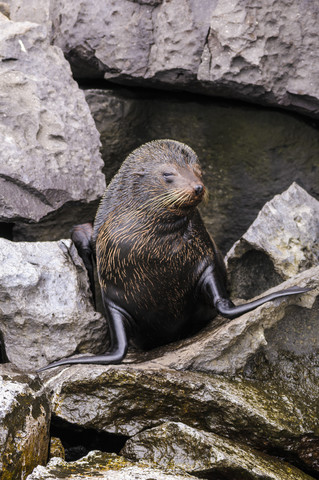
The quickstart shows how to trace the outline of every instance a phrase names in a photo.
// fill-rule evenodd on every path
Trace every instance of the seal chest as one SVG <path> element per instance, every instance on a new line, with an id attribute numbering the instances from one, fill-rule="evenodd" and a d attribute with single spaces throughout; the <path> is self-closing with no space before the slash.
<path id="1" fill-rule="evenodd" d="M 96 245 L 97 268 L 101 287 L 109 299 L 115 303 L 119 302 L 132 318 L 130 328 L 134 330 L 139 343 L 144 347 L 153 346 L 182 336 L 185 322 L 194 311 L 193 304 L 195 300 L 195 286 L 201 273 L 200 262 L 209 253 L 198 240 L 200 233 L 198 229 L 199 216 L 196 207 L 205 196 L 205 189 L 197 156 L 188 146 L 179 143 L 164 140 L 149 143 L 132 153 L 125 162 L 110 184 L 102 200 L 96 218 L 93 237 Z"/>

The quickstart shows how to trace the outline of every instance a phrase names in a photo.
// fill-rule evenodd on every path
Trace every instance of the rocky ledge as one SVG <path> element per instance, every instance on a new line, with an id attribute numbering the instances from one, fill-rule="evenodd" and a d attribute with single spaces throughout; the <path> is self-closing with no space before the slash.
<path id="1" fill-rule="evenodd" d="M 291 0 L 242 1 L 204 0 L 197 2 L 190 0 L 117 0 L 89 3 L 80 0 L 69 2 L 62 0 L 30 0 L 27 4 L 22 0 L 13 0 L 11 15 L 14 21 L 31 21 L 46 25 L 51 31 L 51 42 L 61 48 L 69 60 L 76 78 L 104 78 L 113 82 L 194 91 L 208 95 L 229 97 L 296 110 L 318 118 L 319 112 L 318 30 L 319 8 L 317 2 L 298 2 Z"/>

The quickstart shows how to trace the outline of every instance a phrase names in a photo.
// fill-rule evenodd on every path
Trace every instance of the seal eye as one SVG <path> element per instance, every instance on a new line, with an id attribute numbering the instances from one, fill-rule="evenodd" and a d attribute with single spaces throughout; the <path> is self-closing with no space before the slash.
<path id="1" fill-rule="evenodd" d="M 162 174 L 164 178 L 167 183 L 171 183 L 173 182 L 173 178 L 175 174 L 171 172 L 163 172 L 163 174 Z"/>

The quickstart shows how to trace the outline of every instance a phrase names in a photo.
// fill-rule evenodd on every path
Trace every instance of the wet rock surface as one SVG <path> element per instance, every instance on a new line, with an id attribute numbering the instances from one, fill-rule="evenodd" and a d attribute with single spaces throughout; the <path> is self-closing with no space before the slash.
<path id="1" fill-rule="evenodd" d="M 214 475 L 217 479 L 220 473 L 225 478 L 244 478 L 248 480 L 260 479 L 269 480 L 310 479 L 311 477 L 292 467 L 269 456 L 258 452 L 244 445 L 230 441 L 217 435 L 195 429 L 181 423 L 169 422 L 145 431 L 129 439 L 120 454 L 135 461 L 150 461 L 163 467 L 176 466 L 196 476 L 198 473 L 202 479 Z"/>
<path id="2" fill-rule="evenodd" d="M 3 480 L 23 480 L 39 464 L 46 465 L 49 442 L 50 405 L 48 399 L 38 378 L 34 375 L 26 375 L 11 365 L 0 365 L 0 467 Z"/>
<path id="3" fill-rule="evenodd" d="M 242 380 L 232 380 L 220 377 L 215 377 L 193 372 L 178 372 L 174 370 L 148 364 L 138 365 L 124 365 L 118 366 L 98 366 L 93 370 L 88 366 L 76 366 L 45 374 L 45 384 L 52 397 L 54 415 L 71 423 L 106 431 L 131 436 L 166 421 L 176 421 L 185 423 L 190 426 L 215 433 L 263 450 L 285 448 L 287 454 L 293 452 L 296 459 L 304 436 L 315 438 L 318 433 L 318 420 L 299 402 L 277 391 L 275 385 L 268 385 L 269 391 L 265 392 L 265 385 L 254 385 L 250 382 Z"/>
<path id="4" fill-rule="evenodd" d="M 77 480 L 80 478 L 100 480 L 185 480 L 195 478 L 186 474 L 176 472 L 174 473 L 166 472 L 153 465 L 141 464 L 136 464 L 116 455 L 108 454 L 96 451 L 93 451 L 85 457 L 78 461 L 69 463 L 57 458 L 52 459 L 46 468 L 42 467 L 37 467 L 32 474 L 27 477 L 27 480 L 57 480 L 61 479 L 68 480 Z"/>
<path id="5" fill-rule="evenodd" d="M 16 243 L 0 238 L 0 298 L 1 304 L 0 329 L 4 346 L 4 352 L 8 360 L 23 370 L 34 370 L 58 358 L 82 351 L 98 352 L 105 348 L 106 336 L 106 323 L 102 315 L 94 311 L 85 268 L 70 240 L 62 240 L 58 242 Z"/>
<path id="6" fill-rule="evenodd" d="M 63 50 L 70 62 L 77 78 L 103 78 L 119 83 L 127 83 L 196 91 L 210 95 L 231 97 L 290 108 L 318 117 L 319 96 L 318 73 L 318 34 L 317 27 L 319 10 L 315 2 L 308 5 L 290 0 L 267 0 L 261 5 L 257 1 L 244 2 L 240 0 L 226 3 L 220 0 L 196 2 L 187 0 L 132 2 L 128 0 L 97 2 L 91 5 L 80 0 L 68 3 L 61 0 L 56 0 L 49 6 L 46 0 L 42 2 L 42 13 L 35 13 L 33 8 L 23 8 L 23 0 L 15 0 L 11 15 L 14 20 L 31 20 L 46 24 L 49 17 L 52 22 L 52 42 Z"/>
<path id="7" fill-rule="evenodd" d="M 62 207 L 65 203 L 77 201 L 86 203 L 94 200 L 101 196 L 105 187 L 105 179 L 101 172 L 102 162 L 99 151 L 99 136 L 82 93 L 72 78 L 70 68 L 59 48 L 50 46 L 45 26 L 27 22 L 13 22 L 1 17 L 0 68 L 1 112 L 0 141 L 1 162 L 0 173 L 0 221 L 37 221 Z"/>

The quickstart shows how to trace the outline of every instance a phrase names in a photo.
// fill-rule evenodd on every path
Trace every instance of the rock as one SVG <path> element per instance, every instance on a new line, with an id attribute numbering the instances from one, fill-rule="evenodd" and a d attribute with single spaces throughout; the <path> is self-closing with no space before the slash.
<path id="1" fill-rule="evenodd" d="M 290 452 L 298 459 L 298 450 L 302 443 L 302 438 L 308 436 L 312 439 L 316 439 L 319 432 L 318 417 L 312 415 L 311 410 L 301 402 L 279 393 L 272 384 L 266 393 L 264 384 L 255 386 L 244 380 L 234 380 L 191 372 L 179 372 L 157 365 L 144 363 L 140 365 L 100 366 L 91 366 L 85 365 L 44 372 L 45 385 L 52 398 L 53 411 L 58 418 L 83 427 L 131 436 L 167 421 L 182 422 L 192 427 L 211 432 L 263 450 L 276 450 Z M 314 444 L 318 446 L 318 439 Z"/>
<path id="2" fill-rule="evenodd" d="M 113 90 L 89 90 L 84 93 L 102 139 L 102 154 L 105 162 L 104 173 L 109 181 L 128 153 L 148 140 L 173 137 L 190 145 L 198 153 L 204 172 L 204 180 L 210 194 L 208 202 L 200 207 L 205 224 L 218 245 L 225 254 L 249 227 L 264 204 L 277 194 L 288 188 L 296 178 L 312 196 L 319 198 L 319 137 L 314 126 L 309 122 L 281 111 L 269 110 L 235 104 L 231 106 L 226 102 L 218 102 L 189 95 L 155 94 L 149 90 L 129 90 L 123 87 L 117 87 Z M 71 225 L 94 219 L 97 205 L 65 205 L 54 218 L 33 224 L 14 226 L 12 239 L 19 241 L 35 241 L 56 240 L 69 237 Z M 254 291 L 251 296 L 255 296 L 258 292 Z"/>
<path id="3" fill-rule="evenodd" d="M 28 0 L 28 2 L 22 2 L 15 0 L 11 0 L 11 6 L 10 11 L 11 15 L 11 19 L 15 21 L 29 21 L 33 23 L 42 24 L 46 25 L 49 32 L 52 27 L 50 17 L 50 0 Z"/>
<path id="4" fill-rule="evenodd" d="M 33 8 L 23 8 L 23 0 L 15 0 L 12 16 L 15 20 L 34 20 L 46 23 L 49 11 L 52 24 L 52 42 L 61 48 L 71 63 L 76 78 L 104 78 L 119 83 L 126 83 L 195 91 L 209 95 L 238 98 L 249 101 L 289 108 L 317 117 L 319 110 L 318 55 L 318 33 L 319 7 L 313 2 L 307 10 L 300 2 L 292 0 L 267 0 L 261 4 L 253 0 L 247 3 L 236 0 L 229 2 L 204 0 L 200 3 L 186 0 L 156 1 L 99 1 L 91 5 L 80 0 L 69 2 L 62 0 L 53 1 L 49 10 L 47 0 L 42 0 L 44 14 L 33 15 Z"/>
<path id="5" fill-rule="evenodd" d="M 0 401 L 0 468 L 3 480 L 23 480 L 37 465 L 46 463 L 48 451 L 49 437 L 50 405 L 39 380 L 33 375 L 29 376 L 8 365 L 0 365 L 0 386 L 1 390 Z"/>
<path id="6" fill-rule="evenodd" d="M 62 443 L 61 439 L 56 437 L 51 437 L 50 439 L 50 443 L 49 458 L 56 458 L 54 457 L 65 459 L 65 450 Z"/>
<path id="7" fill-rule="evenodd" d="M 291 0 L 267 0 L 260 5 L 258 1 L 243 2 L 236 0 L 225 2 L 219 0 L 212 14 L 209 31 L 203 51 L 201 62 L 198 72 L 198 80 L 203 82 L 207 87 L 223 96 L 233 96 L 247 100 L 287 107 L 318 117 L 318 100 L 319 94 L 317 50 L 319 9 L 317 4 L 311 4 L 310 8 L 304 9 L 301 3 Z"/>
<path id="8" fill-rule="evenodd" d="M 294 344 L 299 344 L 301 335 L 300 326 L 304 321 L 308 326 L 302 338 L 306 341 L 307 333 L 313 350 L 319 349 L 319 336 L 316 326 L 317 304 L 319 292 L 319 267 L 314 267 L 298 275 L 263 294 L 269 293 L 297 285 L 314 289 L 305 294 L 278 299 L 267 303 L 253 311 L 232 320 L 227 320 L 220 317 L 215 318 L 210 325 L 191 338 L 169 345 L 164 348 L 156 349 L 145 355 L 152 363 L 166 367 L 181 370 L 189 370 L 230 375 L 231 376 L 239 374 L 245 367 L 250 358 L 260 350 L 267 343 L 266 336 L 271 328 L 280 330 L 282 325 L 289 323 L 285 329 L 290 331 L 289 340 L 285 341 L 285 347 L 290 342 L 292 350 Z M 298 351 L 307 363 L 309 351 L 306 347 L 303 353 L 301 344 Z"/>
<path id="9" fill-rule="evenodd" d="M 9 360 L 23 370 L 36 369 L 59 358 L 83 351 L 98 352 L 105 349 L 106 335 L 106 327 L 104 318 L 94 310 L 91 301 L 86 270 L 70 240 L 62 240 L 58 242 L 28 243 L 16 243 L 0 238 L 0 300 L 1 304 L 0 329 L 4 342 L 6 355 Z"/>
<path id="10" fill-rule="evenodd" d="M 257 294 L 313 266 L 318 265 L 319 259 L 319 202 L 311 196 L 297 184 L 293 183 L 287 190 L 280 195 L 276 195 L 271 201 L 267 202 L 245 234 L 236 242 L 226 257 L 232 294 L 236 297 L 249 298 L 253 292 Z"/>
<path id="11" fill-rule="evenodd" d="M 0 170 L 0 221 L 37 221 L 68 203 L 77 201 L 85 203 L 95 200 L 102 195 L 105 187 L 105 180 L 101 170 L 103 164 L 99 152 L 99 136 L 82 93 L 72 78 L 70 68 L 59 48 L 50 46 L 45 26 L 28 22 L 20 23 L 6 20 L 1 22 L 0 57 L 2 61 L 0 67 L 0 81 L 2 120 L 0 127 L 0 152 L 2 160 Z"/>
<path id="12" fill-rule="evenodd" d="M 0 2 L 0 14 L 6 16 L 8 19 L 10 16 L 10 4 L 6 2 Z"/>
<path id="13" fill-rule="evenodd" d="M 194 475 L 199 474 L 201 478 L 244 478 L 248 480 L 271 480 L 312 479 L 308 475 L 280 460 L 258 452 L 250 448 L 214 434 L 198 430 L 181 423 L 169 422 L 145 431 L 128 440 L 120 454 L 133 461 L 141 461 L 152 462 L 161 467 L 176 466 Z"/>
<path id="14" fill-rule="evenodd" d="M 111 454 L 94 451 L 76 462 L 66 462 L 61 459 L 56 458 L 52 459 L 46 467 L 37 467 L 32 474 L 28 476 L 26 480 L 77 480 L 80 478 L 100 480 L 187 480 L 195 477 L 185 474 L 180 474 L 176 472 L 165 472 L 164 470 L 145 464 L 135 464 L 121 457 Z"/>
<path id="15" fill-rule="evenodd" d="M 177 84 L 184 85 L 190 80 L 195 80 L 205 39 L 208 32 L 210 15 L 215 5 L 208 0 L 203 1 L 194 10 L 186 0 L 174 0 L 170 2 L 116 2 L 112 0 L 105 2 L 97 2 L 93 8 L 81 1 L 71 5 L 66 2 L 56 0 L 51 11 L 51 18 L 53 25 L 52 43 L 61 47 L 70 61 L 77 77 L 100 77 L 122 81 L 127 79 L 139 82 L 149 79 L 151 83 Z M 94 24 L 94 35 L 92 36 L 92 24 Z"/>
<path id="16" fill-rule="evenodd" d="M 109 182 L 121 164 L 132 150 L 146 141 L 146 138 L 140 138 L 141 132 L 145 130 L 145 124 L 148 120 L 147 115 L 147 108 L 145 108 L 145 101 L 141 100 L 129 91 L 124 89 L 114 91 L 110 89 L 101 90 L 97 89 L 84 90 L 86 100 L 88 104 L 101 138 L 102 147 L 101 152 L 105 165 L 104 172 Z"/>

